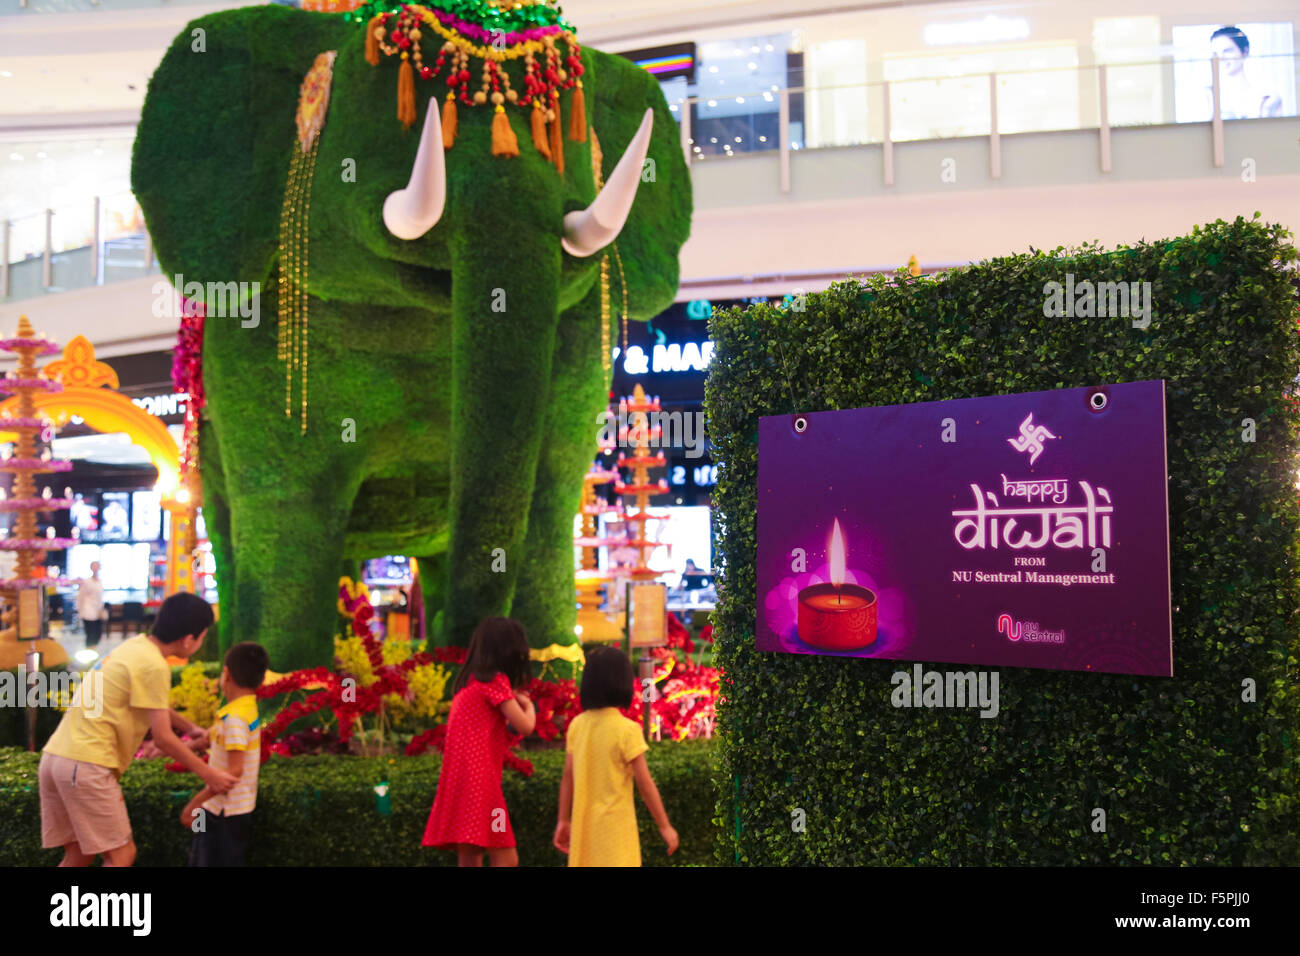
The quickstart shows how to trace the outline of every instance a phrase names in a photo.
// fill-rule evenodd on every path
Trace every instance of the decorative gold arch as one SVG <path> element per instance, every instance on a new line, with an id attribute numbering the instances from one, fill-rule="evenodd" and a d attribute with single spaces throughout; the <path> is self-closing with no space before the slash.
<path id="1" fill-rule="evenodd" d="M 48 362 L 41 371 L 45 377 L 60 382 L 64 387 L 60 393 L 39 393 L 34 400 L 36 411 L 48 417 L 58 426 L 65 425 L 74 414 L 95 430 L 108 433 L 125 433 L 146 452 L 158 473 L 157 489 L 162 493 L 162 504 L 171 514 L 173 532 L 169 541 L 166 591 L 170 594 L 182 589 L 191 590 L 193 535 L 198 497 L 194 489 L 183 484 L 179 462 L 181 449 L 164 424 L 117 391 L 119 380 L 114 369 L 96 359 L 92 344 L 83 336 L 77 335 L 66 345 L 61 358 Z M 0 402 L 0 414 L 15 412 L 17 401 L 16 397 Z M 14 441 L 17 437 L 12 433 L 0 432 L 0 442 Z"/>

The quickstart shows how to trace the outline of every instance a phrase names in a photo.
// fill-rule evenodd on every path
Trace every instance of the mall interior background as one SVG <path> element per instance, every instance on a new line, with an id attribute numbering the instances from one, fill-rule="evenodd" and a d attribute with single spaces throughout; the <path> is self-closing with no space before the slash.
<path id="1" fill-rule="evenodd" d="M 1157 1 L 1141 8 L 1114 0 L 1083 4 L 822 2 L 814 15 L 789 2 L 701 0 L 570 0 L 563 5 L 584 42 L 627 55 L 657 75 L 678 121 L 693 180 L 696 210 L 677 304 L 649 324 L 631 323 L 614 359 L 614 396 L 640 385 L 670 412 L 700 413 L 710 345 L 705 323 L 713 307 L 797 296 L 843 277 L 905 267 L 934 271 L 1010 251 L 1185 234 L 1197 223 L 1261 211 L 1266 221 L 1300 224 L 1300 146 L 1281 152 L 1275 142 L 1299 142 L 1294 2 Z M 12 330 L 22 312 L 60 343 L 82 333 L 118 375 L 123 392 L 180 438 L 186 396 L 174 394 L 170 372 L 177 317 L 128 184 L 133 136 L 151 71 L 183 24 L 206 12 L 245 4 L 180 0 L 0 0 L 0 327 Z M 55 442 L 55 454 L 77 462 L 65 485 L 81 500 L 58 533 L 77 536 L 64 570 L 75 578 L 101 560 L 108 603 L 137 613 L 162 597 L 157 569 L 170 533 L 148 457 L 124 435 L 98 434 L 74 420 Z M 674 516 L 650 562 L 675 583 L 687 559 L 710 569 L 709 503 L 717 472 L 705 447 L 669 449 L 666 492 L 651 503 Z M 1220 112 L 1213 115 L 1210 35 L 1228 23 L 1240 26 L 1252 43 L 1243 73 L 1220 76 Z M 398 556 L 370 565 L 371 579 L 394 600 L 410 572 Z M 1263 116 L 1248 107 L 1262 98 L 1271 104 Z"/>

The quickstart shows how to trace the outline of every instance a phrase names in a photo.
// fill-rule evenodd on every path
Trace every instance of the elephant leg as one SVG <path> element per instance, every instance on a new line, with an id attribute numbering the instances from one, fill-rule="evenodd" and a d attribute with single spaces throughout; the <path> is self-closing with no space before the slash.
<path id="1" fill-rule="evenodd" d="M 560 251 L 553 238 L 516 233 L 509 236 L 509 264 L 494 246 L 489 258 L 463 241 L 453 249 L 453 350 L 450 548 L 443 632 L 448 643 L 466 645 L 481 618 L 509 613 L 525 554 L 524 545 L 548 405 L 551 364 L 557 321 Z M 510 233 L 505 223 L 500 233 L 483 224 L 484 231 L 495 237 Z"/>
<path id="2" fill-rule="evenodd" d="M 576 607 L 574 576 L 573 523 L 581 503 L 582 477 L 597 453 L 598 415 L 608 404 L 608 381 L 601 362 L 599 283 L 595 283 L 585 298 L 562 315 L 557 332 L 552 371 L 552 399 L 548 406 L 545 437 L 538 464 L 537 488 L 531 503 L 524 563 L 511 614 L 524 625 L 534 646 L 575 643 Z"/>

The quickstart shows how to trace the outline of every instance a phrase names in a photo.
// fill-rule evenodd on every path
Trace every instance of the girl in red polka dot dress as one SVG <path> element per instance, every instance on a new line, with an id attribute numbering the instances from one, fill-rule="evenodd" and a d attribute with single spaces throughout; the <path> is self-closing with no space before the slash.
<path id="1" fill-rule="evenodd" d="M 459 866 L 480 866 L 486 850 L 492 866 L 518 866 L 516 843 L 500 785 L 509 729 L 525 737 L 533 731 L 536 718 L 534 704 L 522 690 L 530 676 L 529 648 L 524 628 L 515 620 L 496 617 L 484 619 L 474 631 L 464 664 L 453 686 L 454 694 L 448 723 L 443 760 L 435 798 L 422 843 L 426 846 L 457 851 Z"/>

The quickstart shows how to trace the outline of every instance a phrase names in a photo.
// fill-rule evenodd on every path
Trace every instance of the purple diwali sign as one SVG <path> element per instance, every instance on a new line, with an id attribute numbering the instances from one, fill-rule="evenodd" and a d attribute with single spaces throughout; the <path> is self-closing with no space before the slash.
<path id="1" fill-rule="evenodd" d="M 1172 657 L 1164 382 L 1148 382 L 761 418 L 759 427 L 757 649 L 763 651 L 1172 676 Z"/>

